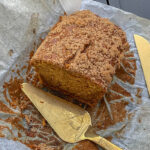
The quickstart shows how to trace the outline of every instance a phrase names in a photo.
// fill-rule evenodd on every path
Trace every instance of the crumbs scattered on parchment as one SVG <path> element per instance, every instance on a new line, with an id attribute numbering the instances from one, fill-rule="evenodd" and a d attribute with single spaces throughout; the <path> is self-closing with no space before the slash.
<path id="1" fill-rule="evenodd" d="M 34 69 L 30 66 L 29 60 L 26 66 L 25 65 L 20 68 L 17 64 L 15 69 L 13 69 L 11 73 L 16 75 L 16 77 L 12 77 L 9 81 L 5 82 L 3 86 L 4 90 L 3 89 L 3 94 L 8 105 L 5 104 L 0 101 L 0 105 L 4 107 L 0 107 L 0 111 L 6 113 L 13 114 L 17 114 L 12 110 L 19 109 L 21 114 L 14 115 L 14 117 L 9 118 L 3 121 L 11 124 L 15 128 L 18 130 L 18 136 L 14 135 L 12 131 L 9 127 L 0 126 L 0 137 L 4 137 L 6 136 L 2 131 L 6 128 L 10 133 L 12 139 L 20 141 L 28 146 L 32 149 L 39 150 L 59 150 L 63 149 L 63 145 L 66 144 L 56 136 L 52 129 L 45 120 L 31 103 L 30 101 L 21 90 L 20 84 L 24 82 L 28 82 L 37 87 L 41 87 L 38 76 L 33 70 Z M 105 97 L 110 105 L 111 111 L 113 117 L 113 121 L 110 117 L 106 103 L 102 99 L 99 109 L 88 109 L 94 121 L 94 125 L 98 130 L 105 129 L 119 122 L 122 122 L 128 115 L 132 116 L 133 115 L 127 114 L 126 107 L 129 103 L 126 101 L 119 99 L 124 99 L 124 97 L 128 97 L 132 102 L 133 100 L 130 93 L 128 92 L 117 83 L 113 83 Z M 128 82 L 130 84 L 134 84 L 136 69 L 136 64 L 135 60 L 130 60 L 127 59 L 123 60 L 121 68 L 116 71 L 116 77 L 124 82 Z M 84 141 L 78 143 L 72 150 L 85 150 L 90 147 L 93 150 L 97 150 L 96 145 L 89 141 Z M 140 89 L 137 89 L 137 96 L 140 102 L 140 93 L 141 93 Z M 23 127 L 22 120 L 25 120 L 27 127 Z M 34 53 L 32 50 L 29 56 L 29 59 L 30 60 Z M 21 74 L 22 70 L 26 72 L 25 76 L 22 76 Z M 27 137 L 26 140 L 22 140 L 24 133 Z M 132 52 L 125 57 L 133 57 Z M 31 113 L 26 114 L 27 110 Z M 95 116 L 92 116 L 94 111 Z M 113 139 L 110 136 L 109 140 Z M 38 136 L 38 139 L 34 138 Z M 123 69 L 126 68 L 126 70 Z"/>

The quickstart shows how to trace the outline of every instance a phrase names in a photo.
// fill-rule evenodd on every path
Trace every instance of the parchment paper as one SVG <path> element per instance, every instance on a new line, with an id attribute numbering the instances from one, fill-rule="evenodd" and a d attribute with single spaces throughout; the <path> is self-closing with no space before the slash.
<path id="1" fill-rule="evenodd" d="M 15 64 L 24 64 L 29 53 L 29 50 L 31 50 L 35 41 L 38 42 L 39 37 L 46 35 L 52 25 L 56 23 L 60 15 L 63 15 L 63 9 L 60 4 L 58 0 L 18 0 L 1 0 L 0 3 L 0 91 L 1 93 L 3 89 L 2 85 L 4 81 L 6 81 L 10 78 L 9 71 L 13 68 Z M 138 105 L 134 102 L 129 105 L 127 109 L 134 112 L 134 116 L 131 121 L 124 122 L 125 126 L 124 131 L 119 138 L 113 136 L 112 142 L 127 150 L 150 150 L 150 99 L 148 98 L 148 94 L 144 78 L 136 48 L 134 43 L 133 34 L 135 33 L 143 36 L 150 41 L 150 21 L 137 16 L 127 12 L 125 12 L 116 8 L 90 0 L 83 0 L 81 9 L 88 9 L 100 16 L 108 18 L 113 22 L 118 25 L 126 32 L 128 41 L 130 45 L 130 51 L 134 51 L 137 67 L 136 80 L 134 85 L 130 85 L 129 83 L 123 83 L 116 78 L 113 78 L 128 91 L 131 93 L 132 97 L 136 100 L 136 88 L 139 87 L 143 89 L 141 94 L 142 98 L 142 103 Z M 114 132 L 118 129 L 122 127 L 122 124 L 118 124 L 104 131 L 100 131 L 97 133 L 104 136 L 110 134 Z M 0 150 L 10 150 L 11 143 L 13 145 L 12 141 L 8 141 L 0 138 Z M 19 149 L 28 150 L 29 148 L 15 141 L 16 146 L 13 147 L 11 146 L 11 150 L 15 150 Z M 2 94 L 0 94 L 0 100 L 7 104 Z M 67 144 L 64 149 L 71 150 L 71 144 Z M 3 118 L 10 114 L 4 114 L 0 112 L 0 118 Z M 12 56 L 8 55 L 10 50 L 14 50 Z M 0 125 L 4 125 L 4 122 L 0 120 Z M 36 34 L 33 34 L 33 29 L 36 29 Z M 18 112 L 20 110 L 16 109 L 12 111 Z M 6 138 L 10 139 L 9 133 Z M 140 124 L 138 121 L 140 117 Z M 14 129 L 14 133 L 16 132 Z"/>

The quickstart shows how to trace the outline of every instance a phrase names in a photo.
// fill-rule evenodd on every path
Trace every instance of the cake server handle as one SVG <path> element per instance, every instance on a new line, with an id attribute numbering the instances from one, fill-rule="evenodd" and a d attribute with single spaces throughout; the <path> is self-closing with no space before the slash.
<path id="1" fill-rule="evenodd" d="M 122 149 L 112 143 L 104 138 L 100 136 L 95 133 L 90 131 L 91 130 L 87 130 L 87 132 L 85 134 L 84 140 L 85 139 L 89 140 L 97 144 L 106 150 L 122 150 Z"/>
<path id="2" fill-rule="evenodd" d="M 81 5 L 81 1 L 83 0 L 59 0 L 63 8 L 67 14 L 68 15 L 69 15 L 75 12 L 80 10 Z"/>

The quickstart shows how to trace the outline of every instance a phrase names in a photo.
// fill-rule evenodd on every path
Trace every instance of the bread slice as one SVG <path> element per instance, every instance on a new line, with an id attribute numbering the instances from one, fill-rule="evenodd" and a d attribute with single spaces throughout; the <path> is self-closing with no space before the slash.
<path id="1" fill-rule="evenodd" d="M 69 16 L 65 16 L 61 17 L 59 21 L 51 30 L 46 38 L 40 46 L 31 60 L 31 64 L 35 67 L 35 69 L 38 73 L 44 85 L 50 88 L 64 93 L 71 97 L 76 99 L 91 106 L 95 106 L 99 100 L 103 97 L 106 92 L 108 87 L 112 80 L 112 78 L 115 73 L 116 68 L 120 66 L 120 62 L 123 57 L 125 51 L 129 50 L 129 45 L 126 39 L 125 33 L 117 26 L 112 23 L 107 19 L 100 17 L 87 10 L 83 10 Z"/>

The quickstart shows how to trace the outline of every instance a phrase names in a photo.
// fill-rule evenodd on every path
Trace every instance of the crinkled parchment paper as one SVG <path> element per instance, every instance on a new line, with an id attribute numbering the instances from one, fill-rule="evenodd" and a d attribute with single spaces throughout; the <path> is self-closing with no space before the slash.
<path id="1" fill-rule="evenodd" d="M 12 136 L 7 129 L 12 130 L 14 136 L 17 135 L 18 130 L 13 128 L 10 124 L 3 121 L 11 115 L 17 115 L 19 112 L 19 108 L 14 109 L 10 107 L 8 103 L 5 99 L 2 93 L 3 89 L 3 83 L 10 79 L 10 72 L 16 65 L 21 65 L 25 64 L 29 54 L 30 50 L 37 47 L 39 41 L 39 37 L 45 37 L 51 26 L 57 22 L 60 15 L 63 15 L 64 12 L 58 0 L 18 0 L 1 0 L 0 3 L 0 101 L 7 105 L 16 114 L 12 114 L 6 113 L 0 111 L 0 126 L 5 126 L 9 127 L 4 129 L 3 133 L 7 139 L 12 139 Z M 106 136 L 113 135 L 112 142 L 127 150 L 150 150 L 150 101 L 145 83 L 144 78 L 136 48 L 134 43 L 133 34 L 135 33 L 143 36 L 150 41 L 150 21 L 139 17 L 130 13 L 125 12 L 116 8 L 90 0 L 83 0 L 81 9 L 88 9 L 100 16 L 108 18 L 113 22 L 118 25 L 126 32 L 128 41 L 130 45 L 130 51 L 134 52 L 134 57 L 129 59 L 135 59 L 136 61 L 137 69 L 136 73 L 135 84 L 132 85 L 127 82 L 123 82 L 115 76 L 112 82 L 116 82 L 127 91 L 131 94 L 133 101 L 129 101 L 128 97 L 119 100 L 128 101 L 129 103 L 126 109 L 129 112 L 133 113 L 132 119 L 127 119 L 123 122 L 110 127 L 105 130 L 100 130 L 96 133 Z M 0 150 L 15 150 L 19 149 L 24 150 L 30 149 L 23 144 L 2 138 L 0 140 Z M 141 102 L 137 104 L 137 88 L 142 89 L 141 98 Z M 123 132 L 120 133 L 119 137 L 115 135 L 115 131 L 119 130 L 123 127 Z M 66 144 L 64 149 L 71 149 L 72 145 L 70 144 Z M 27 126 L 24 120 L 22 120 L 22 124 L 25 128 Z M 25 135 L 19 140 L 26 140 L 27 137 Z M 32 32 L 36 29 L 36 33 Z M 25 74 L 22 72 L 22 76 Z"/>

